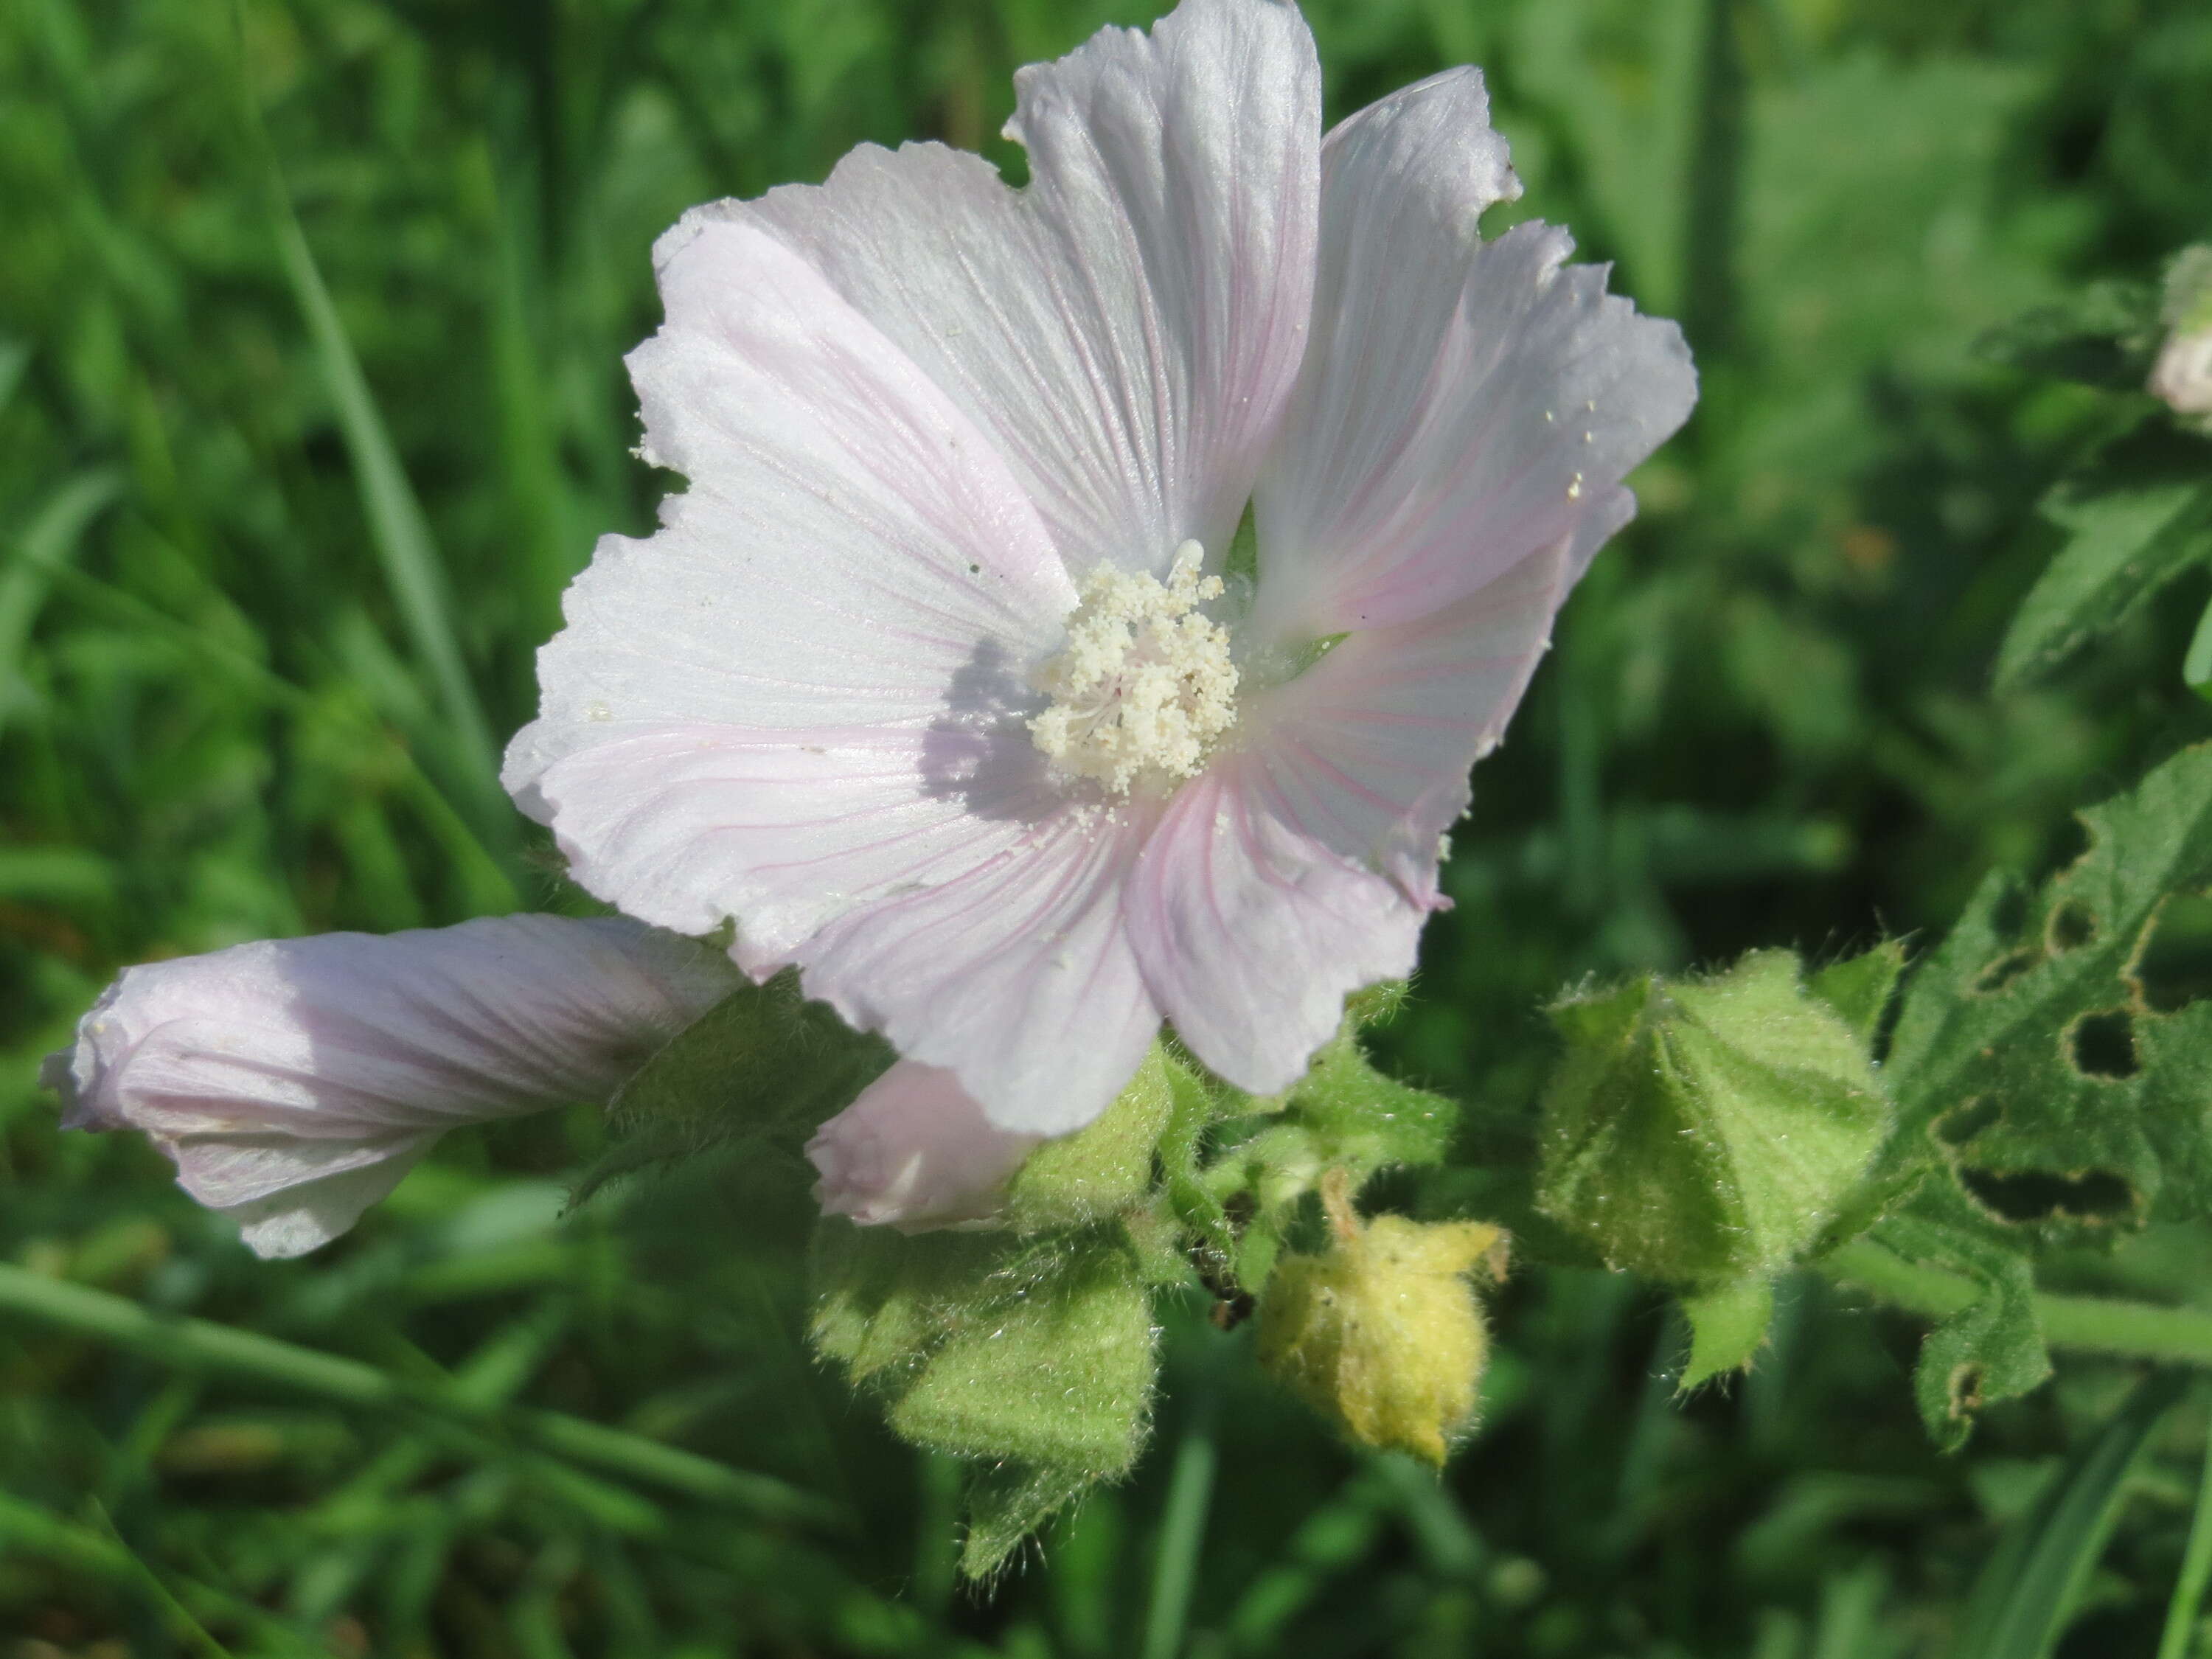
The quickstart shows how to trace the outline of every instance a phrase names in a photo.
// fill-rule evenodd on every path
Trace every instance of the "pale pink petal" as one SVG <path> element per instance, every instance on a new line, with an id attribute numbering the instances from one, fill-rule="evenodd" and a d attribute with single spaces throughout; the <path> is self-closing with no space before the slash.
<path id="1" fill-rule="evenodd" d="M 1147 982 L 1181 1037 L 1208 1067 L 1244 1089 L 1272 1093 L 1288 1086 L 1340 1025 L 1344 994 L 1360 985 L 1411 972 L 1421 925 L 1436 905 L 1440 837 L 1467 806 L 1469 767 L 1497 743 L 1547 644 L 1571 547 L 1558 544 L 1457 605 L 1416 621 L 1349 635 L 1304 673 L 1255 700 L 1243 744 L 1176 797 L 1139 862 L 1128 899 L 1128 926 Z"/>
<path id="2" fill-rule="evenodd" d="M 908 1234 L 990 1219 L 1003 1207 L 1006 1184 L 1044 1137 L 997 1128 L 951 1072 L 903 1060 L 893 1066 L 849 1106 L 823 1124 L 805 1149 L 821 1176 L 814 1193 L 825 1213 L 845 1216 L 861 1225 L 890 1224 Z"/>
<path id="3" fill-rule="evenodd" d="M 929 144 L 855 149 L 820 187 L 787 186 L 755 203 L 702 209 L 669 235 L 678 242 L 714 217 L 735 214 L 773 228 L 801 251 L 995 438 L 1076 571 L 1101 560 L 1162 572 L 1183 539 L 1225 550 L 1297 368 L 1312 290 L 1321 82 L 1310 35 L 1295 8 L 1267 0 L 1188 0 L 1148 33 L 1108 28 L 1062 61 L 1018 71 L 1017 113 L 1006 131 L 1030 149 L 1031 184 L 1012 191 L 983 159 Z"/>
<path id="4" fill-rule="evenodd" d="M 1267 638 L 1312 638 L 1408 621 L 1461 599 L 1544 549 L 1565 542 L 1586 556 L 1634 509 L 1621 478 L 1686 419 L 1695 397 L 1695 375 L 1678 329 L 1604 294 L 1604 269 L 1562 265 L 1571 245 L 1563 231 L 1528 223 L 1482 243 L 1474 226 L 1487 206 L 1518 194 L 1477 72 L 1462 69 L 1418 83 L 1353 115 L 1323 145 L 1321 255 L 1310 352 L 1285 428 L 1254 499 L 1262 570 L 1255 629 Z"/>
<path id="5" fill-rule="evenodd" d="M 2163 345 L 2148 380 L 2148 391 L 2181 415 L 2193 416 L 2212 416 L 2212 326 L 2190 331 L 2176 329 Z"/>
<path id="6" fill-rule="evenodd" d="M 945 884 L 924 887 L 848 912 L 793 951 L 807 994 L 826 1000 L 855 1027 L 882 1032 L 905 1058 L 951 1070 L 1001 1129 L 1050 1135 L 1069 1133 L 1093 1121 L 1127 1085 L 1157 1031 L 1161 1015 L 1139 971 L 1122 921 L 1122 890 L 1151 814 L 1134 805 L 1109 818 L 1103 808 L 1073 809 L 1040 826 L 1027 842 Z"/>
<path id="7" fill-rule="evenodd" d="M 297 1255 L 343 1232 L 447 1127 L 607 1097 L 664 1042 L 742 982 L 718 953 L 622 918 L 580 921 L 526 915 L 382 936 L 343 933 L 250 944 L 125 970 L 81 1022 L 75 1047 L 50 1057 L 41 1079 L 63 1094 L 66 1127 L 143 1130 L 178 1166 L 180 1184 L 202 1202 L 239 1218 L 261 1254 Z"/>
<path id="8" fill-rule="evenodd" d="M 665 257 L 660 276 L 671 321 L 629 360 L 643 404 L 651 458 L 688 474 L 693 488 L 664 506 L 665 528 L 646 542 L 610 536 L 566 598 L 567 628 L 540 653 L 541 713 L 510 748 L 505 781 L 526 811 L 550 819 L 538 783 L 548 765 L 644 726 L 724 725 L 782 731 L 879 726 L 915 732 L 975 714 L 964 704 L 978 678 L 1018 677 L 1055 642 L 1075 593 L 1041 522 L 987 437 L 797 255 L 763 231 L 740 223 L 703 224 Z"/>
<path id="9" fill-rule="evenodd" d="M 940 885 L 992 861 L 1018 855 L 1039 837 L 1038 823 L 1061 805 L 1025 729 L 988 716 L 973 730 L 950 716 L 937 730 L 826 729 L 789 734 L 729 725 L 617 728 L 609 739 L 556 762 L 538 784 L 574 876 L 589 890 L 637 918 L 685 933 L 707 933 L 735 919 L 737 959 L 765 973 L 788 959 L 823 925 L 857 908 Z"/>

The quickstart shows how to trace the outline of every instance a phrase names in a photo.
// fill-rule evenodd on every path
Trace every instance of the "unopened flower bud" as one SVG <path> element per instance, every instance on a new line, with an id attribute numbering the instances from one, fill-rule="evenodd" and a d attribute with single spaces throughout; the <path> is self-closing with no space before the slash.
<path id="1" fill-rule="evenodd" d="M 1502 1271 L 1504 1235 L 1495 1227 L 1473 1222 L 1421 1224 L 1388 1214 L 1362 1224 L 1350 1205 L 1347 1181 L 1333 1170 L 1322 1189 L 1334 1240 L 1327 1254 L 1285 1255 L 1276 1265 L 1261 1305 L 1258 1350 L 1261 1363 L 1361 1444 L 1404 1450 L 1441 1465 L 1450 1442 L 1472 1425 L 1488 1345 L 1471 1278 Z"/>
<path id="2" fill-rule="evenodd" d="M 999 1129 L 949 1070 L 902 1060 L 891 1066 L 846 1109 L 823 1124 L 805 1149 L 821 1176 L 813 1191 L 825 1213 L 842 1215 L 862 1225 L 889 1224 L 908 1233 L 990 1220 L 1004 1206 L 1006 1184 L 1043 1137 Z"/>
<path id="3" fill-rule="evenodd" d="M 2148 379 L 2148 390 L 2179 415 L 2200 422 L 2212 420 L 2212 246 L 2186 248 L 2170 264 L 2166 276 L 2160 319 L 2168 333 Z"/>
<path id="4" fill-rule="evenodd" d="M 1567 1048 L 1546 1097 L 1538 1202 L 1546 1213 L 1589 1242 L 1609 1265 L 1676 1284 L 1709 1287 L 1776 1273 L 1808 1246 L 1863 1174 L 1888 1128 L 1890 1113 L 1860 1031 L 1804 987 L 1793 952 L 1755 951 L 1725 973 L 1701 978 L 1642 977 L 1617 990 L 1572 995 L 1550 1011 Z"/>

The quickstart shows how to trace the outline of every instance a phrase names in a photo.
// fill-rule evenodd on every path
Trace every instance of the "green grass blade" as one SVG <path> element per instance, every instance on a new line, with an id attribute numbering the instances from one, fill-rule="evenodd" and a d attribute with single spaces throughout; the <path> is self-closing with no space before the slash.
<path id="1" fill-rule="evenodd" d="M 2198 1496 L 2178 1580 L 2169 1604 L 2156 1659 L 2187 1659 L 2209 1582 L 2212 1582 L 2212 1440 L 2209 1438 L 2203 1461 Z"/>
<path id="2" fill-rule="evenodd" d="M 508 1434 L 554 1455 L 744 1510 L 801 1520 L 835 1521 L 838 1513 L 816 1497 L 769 1477 L 738 1471 L 641 1435 L 550 1411 L 487 1407 L 451 1382 L 405 1379 L 373 1365 L 208 1321 L 157 1314 L 126 1298 L 0 1262 L 0 1310 L 108 1341 L 179 1368 L 253 1378 L 353 1407 L 417 1413 L 426 1423 L 465 1430 L 471 1441 L 486 1430 Z"/>
<path id="3" fill-rule="evenodd" d="M 1208 1389 L 1194 1402 L 1192 1418 L 1177 1448 L 1158 1537 L 1142 1659 L 1175 1659 L 1182 1651 L 1191 1597 L 1204 1545 L 1218 1454 L 1212 1431 L 1214 1397 Z"/>
<path id="4" fill-rule="evenodd" d="M 28 521 L 0 574 L 0 726 L 21 694 L 18 683 L 21 657 L 39 612 L 52 586 L 57 567 L 70 560 L 94 519 L 121 493 L 122 478 L 113 468 L 100 467 L 77 473 L 54 489 Z"/>
<path id="5" fill-rule="evenodd" d="M 450 729 L 445 735 L 456 758 L 462 787 L 487 832 L 506 848 L 515 843 L 512 817 L 498 784 L 498 750 L 465 660 L 443 565 L 434 538 L 291 203 L 289 187 L 245 76 L 245 16 L 234 7 L 234 22 L 239 40 L 238 97 L 248 137 L 260 167 L 266 215 L 284 274 L 302 315 L 340 430 L 374 546 L 411 646 L 430 676 Z"/>
<path id="6" fill-rule="evenodd" d="M 283 186 L 272 165 L 273 228 L 285 273 L 295 291 L 338 419 L 376 550 L 413 647 L 429 671 L 453 732 L 454 743 L 481 795 L 496 797 L 497 757 L 489 725 L 464 663 L 439 556 L 429 529 L 298 221 L 282 195 Z"/>
<path id="7" fill-rule="evenodd" d="M 1969 1601 L 1964 1630 L 1950 1659 L 2046 1659 L 2063 1632 L 2118 1521 L 2130 1477 L 2147 1453 L 2154 1431 L 2187 1387 L 2186 1372 L 2162 1369 L 2146 1378 L 2103 1431 L 2062 1469 L 2031 1510 L 2013 1525 L 1986 1563 Z"/>

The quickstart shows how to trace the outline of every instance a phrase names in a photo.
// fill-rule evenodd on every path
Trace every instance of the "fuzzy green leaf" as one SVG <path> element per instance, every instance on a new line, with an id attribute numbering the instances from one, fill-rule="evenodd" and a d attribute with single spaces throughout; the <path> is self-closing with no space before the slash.
<path id="1" fill-rule="evenodd" d="M 1792 953 L 1765 951 L 1711 979 L 1638 979 L 1616 991 L 1571 998 L 1551 1011 L 1568 1050 L 1545 1097 L 1539 1201 L 1545 1212 L 1600 1250 L 1610 1264 L 1680 1285 L 1727 1284 L 1776 1272 L 1800 1253 L 1852 1188 L 1882 1140 L 1889 1112 L 1860 1036 L 1826 1003 L 1807 994 Z"/>
<path id="2" fill-rule="evenodd" d="M 2212 1212 L 2212 1006 L 2198 1001 L 2179 934 L 2195 921 L 2191 895 L 2212 882 L 2212 746 L 2182 751 L 2150 773 L 2136 790 L 2081 814 L 2091 843 L 2080 860 L 2032 894 L 1996 876 L 1984 883 L 1952 934 L 1916 976 L 1904 1000 L 1887 1066 L 1900 1120 L 1878 1185 L 1896 1195 L 1932 1174 L 1990 1225 L 2030 1243 L 2104 1239 L 2157 1215 L 2181 1218 Z"/>
<path id="3" fill-rule="evenodd" d="M 2016 613 L 1999 654 L 1995 679 L 2000 690 L 2014 687 L 2056 665 L 2085 642 L 2115 628 L 2168 581 L 2212 556 L 2212 487 L 2202 441 L 2153 420 L 2109 446 L 2055 487 L 2042 504 L 2042 514 L 2064 534 L 2063 543 Z"/>
<path id="4" fill-rule="evenodd" d="M 618 1140 L 579 1183 L 578 1202 L 611 1179 L 689 1156 L 732 1139 L 787 1135 L 811 1127 L 849 1103 L 891 1062 L 892 1052 L 880 1038 L 854 1032 L 826 1006 L 801 995 L 795 974 L 786 973 L 763 986 L 739 988 L 672 1040 L 615 1095 L 608 1113 Z"/>
<path id="5" fill-rule="evenodd" d="M 2030 1264 L 2014 1240 L 2004 1238 L 1942 1188 L 1929 1188 L 1907 1210 L 1882 1222 L 1874 1233 L 1875 1241 L 1910 1261 L 1938 1265 L 1966 1273 L 1978 1286 L 1975 1298 L 1935 1326 L 1924 1340 L 1914 1377 L 1915 1400 L 1930 1437 L 1946 1451 L 1964 1444 L 1983 1408 L 2033 1390 L 2051 1374 L 2049 1356 L 2033 1303 L 2033 1284 Z"/>

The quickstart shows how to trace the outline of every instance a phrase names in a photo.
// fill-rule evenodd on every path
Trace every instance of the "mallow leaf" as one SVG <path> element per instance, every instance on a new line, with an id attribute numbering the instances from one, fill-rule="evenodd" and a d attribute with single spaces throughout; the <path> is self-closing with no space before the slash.
<path id="1" fill-rule="evenodd" d="M 894 1054 L 882 1038 L 854 1031 L 826 1005 L 804 997 L 793 970 L 758 986 L 742 986 L 677 1036 L 623 1085 L 608 1107 L 617 1141 L 580 1182 L 579 1203 L 610 1180 L 690 1156 L 732 1139 L 791 1134 L 799 1137 L 851 1102 L 890 1064 Z"/>
<path id="2" fill-rule="evenodd" d="M 2160 335 L 2160 291 L 2150 283 L 2108 281 L 2091 284 L 2060 302 L 2036 307 L 1986 332 L 1976 343 L 1977 355 L 2033 374 L 2070 380 L 2112 390 L 2141 392 Z"/>
<path id="3" fill-rule="evenodd" d="M 1946 1451 L 1962 1445 L 1984 1407 L 2027 1393 L 2049 1376 L 2051 1366 L 2033 1302 L 2034 1288 L 2031 1266 L 2017 1239 L 2008 1239 L 1948 1189 L 1931 1185 L 1917 1194 L 1905 1210 L 1881 1221 L 1871 1234 L 1875 1243 L 1912 1262 L 1946 1267 L 1964 1274 L 1976 1286 L 1974 1297 L 1933 1328 L 1923 1342 L 1914 1378 L 1915 1400 L 1930 1437 Z"/>
<path id="4" fill-rule="evenodd" d="M 2090 843 L 2078 860 L 2031 893 L 2000 874 L 1985 880 L 1951 934 L 1914 976 L 1903 1001 L 1886 1066 L 1900 1117 L 1876 1185 L 1896 1199 L 1932 1175 L 1986 1224 L 2030 1245 L 2107 1238 L 2151 1218 L 2200 1217 L 2212 1208 L 2212 1005 L 2194 1000 L 2200 984 L 2178 971 L 2191 957 L 2166 936 L 2194 923 L 2197 894 L 2212 881 L 2212 745 L 2183 750 L 2150 772 L 2135 790 L 2081 814 Z"/>
<path id="5" fill-rule="evenodd" d="M 2174 577 L 2212 558 L 2212 473 L 2202 441 L 2176 430 L 2169 422 L 2154 419 L 2106 447 L 2055 485 L 2041 504 L 2041 513 L 2063 536 L 2058 550 L 2018 610 L 1999 653 L 1995 681 L 2002 691 L 2056 666 L 2081 645 L 2112 629 Z"/>
<path id="6" fill-rule="evenodd" d="M 1773 1274 L 1798 1257 L 1860 1180 L 1887 1130 L 1890 1112 L 1861 1035 L 1833 1006 L 1807 991 L 1794 953 L 1766 950 L 1710 978 L 1644 976 L 1614 990 L 1571 995 L 1550 1010 L 1566 1048 L 1544 1097 L 1538 1201 L 1545 1214 L 1594 1247 L 1610 1266 L 1705 1290 Z"/>

